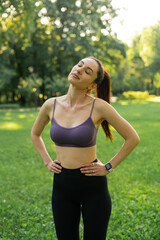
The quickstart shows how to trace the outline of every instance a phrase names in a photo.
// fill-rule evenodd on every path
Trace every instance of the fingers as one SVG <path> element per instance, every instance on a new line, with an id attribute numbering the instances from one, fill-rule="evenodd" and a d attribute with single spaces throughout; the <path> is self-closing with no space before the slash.
<path id="1" fill-rule="evenodd" d="M 58 169 L 62 169 L 61 164 L 61 162 L 57 160 L 56 159 L 53 163 L 55 167 L 56 166 Z"/>
<path id="2" fill-rule="evenodd" d="M 102 176 L 106 175 L 106 169 L 104 164 L 98 162 L 96 163 L 91 163 L 82 165 L 81 170 L 80 168 L 81 172 L 82 173 L 86 175 L 84 176 Z"/>
<path id="3" fill-rule="evenodd" d="M 61 173 L 61 168 L 56 167 L 52 167 L 52 172 L 56 173 L 57 174 Z"/>
<path id="4" fill-rule="evenodd" d="M 97 168 L 95 163 L 88 163 L 90 164 L 85 164 L 81 166 L 83 167 L 79 170 L 81 170 L 81 173 L 83 173 L 87 176 L 96 176 L 97 174 Z"/>
<path id="5" fill-rule="evenodd" d="M 54 161 L 53 161 L 47 166 L 50 171 L 58 174 L 62 172 L 61 171 L 62 167 L 60 166 L 61 162 L 57 160 L 56 160 Z"/>
<path id="6" fill-rule="evenodd" d="M 88 164 L 83 164 L 82 167 L 92 167 L 96 164 L 94 163 L 86 163 Z"/>
<path id="7" fill-rule="evenodd" d="M 55 163 L 61 164 L 62 163 L 58 160 L 54 160 Z"/>

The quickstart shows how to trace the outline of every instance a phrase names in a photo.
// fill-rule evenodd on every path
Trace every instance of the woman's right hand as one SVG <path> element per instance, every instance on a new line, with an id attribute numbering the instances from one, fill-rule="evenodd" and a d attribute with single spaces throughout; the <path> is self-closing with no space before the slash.
<path id="1" fill-rule="evenodd" d="M 47 164 L 46 165 L 46 166 L 48 169 L 50 171 L 58 174 L 61 173 L 62 166 L 61 168 L 60 164 L 61 166 L 61 162 L 58 160 L 54 160 L 56 161 L 52 161 Z"/>

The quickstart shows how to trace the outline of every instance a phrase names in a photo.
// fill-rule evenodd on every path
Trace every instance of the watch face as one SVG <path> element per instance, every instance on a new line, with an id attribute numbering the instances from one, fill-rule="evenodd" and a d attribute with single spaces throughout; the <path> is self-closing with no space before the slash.
<path id="1" fill-rule="evenodd" d="M 107 170 L 110 170 L 112 167 L 110 163 L 108 163 L 105 165 Z"/>

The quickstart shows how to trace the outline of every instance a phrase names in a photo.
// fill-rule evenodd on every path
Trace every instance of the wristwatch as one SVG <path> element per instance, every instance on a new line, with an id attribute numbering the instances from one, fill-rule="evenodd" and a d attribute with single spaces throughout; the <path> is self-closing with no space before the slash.
<path id="1" fill-rule="evenodd" d="M 108 172 L 112 172 L 113 170 L 111 163 L 106 163 L 108 164 L 105 164 L 106 169 Z"/>

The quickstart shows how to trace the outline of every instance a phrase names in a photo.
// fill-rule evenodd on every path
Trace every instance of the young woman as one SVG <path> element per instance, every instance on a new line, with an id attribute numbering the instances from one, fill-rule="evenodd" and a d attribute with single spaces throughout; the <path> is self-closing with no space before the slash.
<path id="1" fill-rule="evenodd" d="M 118 166 L 136 146 L 140 141 L 136 132 L 128 122 L 120 116 L 114 108 L 110 104 L 110 79 L 109 75 L 104 69 L 100 61 L 93 57 L 86 57 L 73 67 L 67 78 L 70 84 L 68 92 L 66 95 L 55 98 L 48 99 L 43 105 L 35 122 L 31 132 L 32 141 L 37 151 L 43 159 L 44 163 L 49 170 L 54 173 L 52 204 L 53 214 L 56 230 L 58 240 L 79 240 L 79 231 L 80 215 L 82 214 L 84 225 L 84 240 L 106 240 L 107 228 L 111 212 L 111 201 L 107 185 L 107 179 L 106 175 Z M 112 139 L 112 134 L 109 128 L 109 124 L 113 126 L 119 134 L 123 137 L 125 141 L 118 153 L 111 159 L 106 159 L 106 165 L 96 158 L 96 139 L 98 128 L 101 123 L 107 138 Z M 51 138 L 55 143 L 57 156 L 57 160 L 52 160 L 47 151 L 41 137 L 42 132 L 50 120 L 51 124 L 50 134 Z M 89 93 L 96 88 L 97 92 L 97 98 L 93 98 Z"/>

